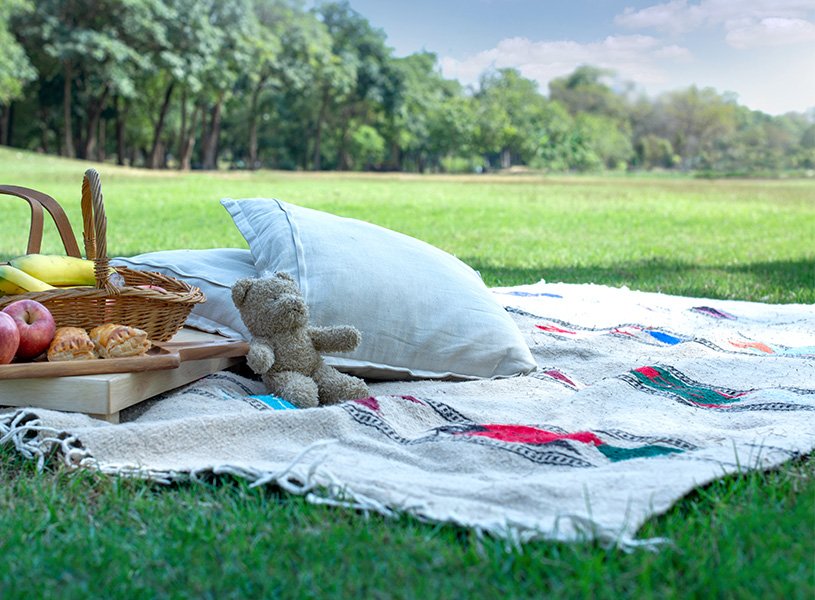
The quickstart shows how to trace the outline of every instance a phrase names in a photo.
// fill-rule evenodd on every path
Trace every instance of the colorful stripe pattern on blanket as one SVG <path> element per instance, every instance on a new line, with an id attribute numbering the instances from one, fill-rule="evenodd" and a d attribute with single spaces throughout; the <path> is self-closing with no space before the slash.
<path id="1" fill-rule="evenodd" d="M 730 410 L 747 411 L 751 410 L 808 411 L 815 410 L 815 405 L 796 403 L 796 396 L 815 396 L 815 390 L 806 390 L 791 388 L 776 388 L 770 393 L 771 402 L 762 390 L 749 390 L 743 391 L 721 388 L 696 382 L 671 367 L 649 366 L 635 369 L 619 377 L 639 390 L 668 396 L 697 407 L 718 410 Z"/>
<path id="2" fill-rule="evenodd" d="M 756 354 L 772 354 L 796 356 L 815 356 L 815 346 L 787 347 L 775 344 L 770 344 L 759 341 L 740 338 L 737 333 L 731 334 L 731 338 L 726 340 L 723 346 L 703 337 L 682 336 L 676 333 L 636 324 L 621 324 L 605 328 L 582 328 L 573 324 L 542 319 L 535 327 L 543 332 L 580 339 L 585 339 L 603 335 L 624 336 L 645 343 L 672 345 L 683 343 L 693 342 L 708 346 L 720 352 L 744 352 Z"/>
<path id="3" fill-rule="evenodd" d="M 395 442 L 403 445 L 436 444 L 444 441 L 471 443 L 490 447 L 497 451 L 513 453 L 533 463 L 576 468 L 595 467 L 605 463 L 636 458 L 642 458 L 693 449 L 693 445 L 683 440 L 639 436 L 625 431 L 585 431 L 567 432 L 551 425 L 546 428 L 514 424 L 478 424 L 470 421 L 451 407 L 434 400 L 401 396 L 402 399 L 432 407 L 437 414 L 450 424 L 436 426 L 417 437 L 409 438 L 403 437 L 382 415 L 380 407 L 381 399 L 371 398 L 344 403 L 343 408 L 358 423 L 375 429 Z"/>

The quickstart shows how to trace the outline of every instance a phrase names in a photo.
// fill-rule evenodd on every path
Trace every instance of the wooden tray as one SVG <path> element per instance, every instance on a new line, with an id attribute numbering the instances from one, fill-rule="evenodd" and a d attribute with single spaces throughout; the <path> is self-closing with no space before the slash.
<path id="1" fill-rule="evenodd" d="M 168 342 L 160 343 L 153 355 L 136 359 L 101 359 L 84 363 L 100 363 L 95 368 L 127 367 L 125 372 L 78 373 L 87 366 L 74 366 L 71 374 L 56 375 L 52 370 L 43 375 L 39 369 L 53 369 L 51 364 L 3 365 L 6 374 L 0 383 L 0 407 L 36 407 L 53 410 L 84 413 L 117 424 L 120 411 L 157 395 L 174 389 L 216 372 L 239 365 L 248 351 L 249 343 L 188 328 L 184 328 Z M 19 367 L 26 370 L 7 369 L 6 367 Z"/>
<path id="2" fill-rule="evenodd" d="M 243 356 L 248 352 L 249 344 L 242 340 L 225 338 L 220 340 L 164 342 L 156 342 L 146 356 L 138 357 L 73 361 L 49 362 L 43 358 L 32 362 L 0 365 L 0 380 L 15 379 L 67 377 L 82 375 L 136 372 L 177 368 L 183 361 Z"/>

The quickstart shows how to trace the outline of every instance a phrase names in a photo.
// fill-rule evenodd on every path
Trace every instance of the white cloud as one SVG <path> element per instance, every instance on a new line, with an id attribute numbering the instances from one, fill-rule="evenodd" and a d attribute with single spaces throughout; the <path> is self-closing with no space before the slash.
<path id="1" fill-rule="evenodd" d="M 643 35 L 628 35 L 623 36 L 609 36 L 600 41 L 584 44 L 572 41 L 548 41 L 534 42 L 526 38 L 518 37 L 503 40 L 495 47 L 481 52 L 464 60 L 457 60 L 448 56 L 442 57 L 440 61 L 443 76 L 457 79 L 464 84 L 476 84 L 480 76 L 485 70 L 497 68 L 517 68 L 524 77 L 538 81 L 542 92 L 546 93 L 548 84 L 551 79 L 569 74 L 582 63 L 612 69 L 624 80 L 632 80 L 638 83 L 665 83 L 668 75 L 657 64 L 659 59 L 682 61 L 693 60 L 689 50 L 676 45 L 665 46 L 655 38 Z"/>
<path id="2" fill-rule="evenodd" d="M 638 11 L 630 7 L 625 9 L 623 13 L 614 17 L 614 23 L 633 29 L 654 28 L 661 31 L 681 31 L 699 26 L 704 21 L 704 17 L 696 7 L 689 7 L 686 0 L 671 0 L 671 1 L 642 9 Z"/>
<path id="3" fill-rule="evenodd" d="M 677 62 L 690 62 L 694 60 L 694 58 L 690 50 L 687 48 L 676 45 L 668 45 L 670 46 L 665 46 L 654 51 L 654 57 L 664 59 L 670 59 Z"/>
<path id="4" fill-rule="evenodd" d="M 743 49 L 760 46 L 775 46 L 815 41 L 815 24 L 805 20 L 794 18 L 776 18 L 766 18 L 757 23 L 731 29 L 726 36 L 727 43 L 736 49 Z"/>
<path id="5" fill-rule="evenodd" d="M 614 18 L 614 23 L 632 29 L 646 29 L 651 28 L 676 35 L 703 27 L 721 27 L 726 31 L 725 40 L 733 47 L 741 49 L 755 46 L 789 44 L 811 41 L 815 24 L 807 20 L 814 7 L 812 0 L 702 0 L 697 3 L 691 3 L 686 0 L 671 0 L 639 10 L 628 8 Z"/>

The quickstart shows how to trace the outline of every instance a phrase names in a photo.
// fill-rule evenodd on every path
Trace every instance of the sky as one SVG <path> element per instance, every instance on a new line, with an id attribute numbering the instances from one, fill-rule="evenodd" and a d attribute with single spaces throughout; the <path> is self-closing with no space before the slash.
<path id="1" fill-rule="evenodd" d="M 572 73 L 581 63 L 614 70 L 617 79 L 611 85 L 635 84 L 635 88 L 652 98 L 662 93 L 694 86 L 735 93 L 738 103 L 775 116 L 789 111 L 804 112 L 815 106 L 815 0 L 561 0 L 350 0 L 351 7 L 384 32 L 395 56 L 405 56 L 422 50 L 436 53 L 444 77 L 475 85 L 485 69 L 516 67 L 522 75 L 539 83 L 541 93 L 548 94 L 548 81 Z"/>

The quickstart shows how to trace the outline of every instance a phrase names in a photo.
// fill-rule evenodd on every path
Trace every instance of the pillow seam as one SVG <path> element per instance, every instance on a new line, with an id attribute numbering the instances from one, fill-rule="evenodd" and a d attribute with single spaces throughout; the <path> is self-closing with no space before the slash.
<path id="1" fill-rule="evenodd" d="M 274 199 L 280 209 L 284 215 L 289 226 L 292 244 L 294 248 L 294 254 L 296 262 L 298 285 L 305 299 L 309 298 L 309 291 L 307 267 L 299 229 L 292 215 L 279 199 Z M 257 263 L 255 266 L 257 271 Z"/>

